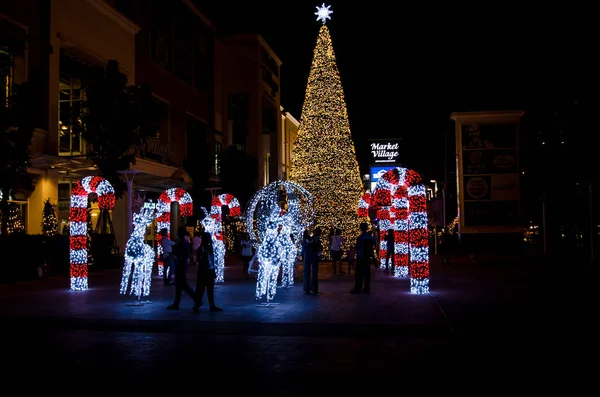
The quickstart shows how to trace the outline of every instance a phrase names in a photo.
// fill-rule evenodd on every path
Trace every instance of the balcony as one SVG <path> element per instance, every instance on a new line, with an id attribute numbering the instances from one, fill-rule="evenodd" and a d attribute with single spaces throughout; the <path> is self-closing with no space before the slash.
<path id="1" fill-rule="evenodd" d="M 162 143 L 159 138 L 151 137 L 146 138 L 145 142 L 137 148 L 136 152 L 136 156 L 143 159 L 155 162 L 166 165 L 171 165 L 171 153 L 169 145 Z"/>

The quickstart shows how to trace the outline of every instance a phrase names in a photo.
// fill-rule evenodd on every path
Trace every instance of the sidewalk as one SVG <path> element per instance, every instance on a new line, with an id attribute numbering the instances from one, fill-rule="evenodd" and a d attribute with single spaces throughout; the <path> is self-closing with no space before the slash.
<path id="1" fill-rule="evenodd" d="M 115 329 L 127 329 L 143 331 L 180 331 L 241 332 L 282 333 L 288 334 L 317 332 L 321 334 L 331 332 L 338 335 L 351 326 L 353 335 L 363 326 L 377 324 L 397 331 L 446 333 L 449 329 L 447 321 L 435 298 L 431 295 L 413 295 L 409 293 L 409 280 L 392 277 L 378 269 L 372 271 L 372 293 L 355 295 L 348 294 L 353 285 L 354 276 L 338 275 L 333 277 L 330 262 L 320 263 L 320 295 L 304 295 L 300 278 L 292 288 L 278 288 L 274 301 L 277 305 L 273 308 L 256 307 L 262 302 L 254 298 L 256 281 L 243 279 L 240 264 L 234 256 L 226 258 L 225 283 L 215 287 L 216 303 L 225 310 L 220 313 L 209 313 L 206 298 L 199 314 L 191 313 L 192 300 L 184 293 L 179 311 L 166 311 L 173 298 L 174 286 L 164 286 L 161 279 L 154 278 L 150 299 L 152 303 L 140 307 L 126 305 L 135 301 L 135 297 L 120 295 L 118 291 L 121 275 L 119 271 L 108 271 L 90 274 L 88 291 L 70 291 L 68 278 L 55 278 L 0 286 L 0 316 L 29 324 L 41 321 L 50 321 L 57 326 Z M 189 279 L 191 286 L 195 285 L 195 267 L 190 267 Z M 290 324 L 290 327 L 268 327 L 268 324 Z M 319 326 L 328 324 L 327 331 Z M 305 324 L 300 329 L 293 324 Z M 244 323 L 253 325 L 244 327 Z"/>

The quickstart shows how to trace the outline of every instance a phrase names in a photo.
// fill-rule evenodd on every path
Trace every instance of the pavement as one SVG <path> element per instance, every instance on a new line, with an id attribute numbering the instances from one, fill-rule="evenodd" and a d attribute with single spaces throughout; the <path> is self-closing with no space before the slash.
<path id="1" fill-rule="evenodd" d="M 408 280 L 391 277 L 379 269 L 373 271 L 372 294 L 349 295 L 353 276 L 331 274 L 331 264 L 321 263 L 319 296 L 304 295 L 299 279 L 294 288 L 278 289 L 273 308 L 260 307 L 254 297 L 255 281 L 243 279 L 239 262 L 234 257 L 228 258 L 224 283 L 216 288 L 216 302 L 225 312 L 209 313 L 206 303 L 198 315 L 191 312 L 192 301 L 184 294 L 179 312 L 164 309 L 172 302 L 174 288 L 155 279 L 149 305 L 129 306 L 136 299 L 118 293 L 120 271 L 90 272 L 89 291 L 69 291 L 67 278 L 54 278 L 0 286 L 0 315 L 2 319 L 3 353 L 8 379 L 38 379 L 27 385 L 47 391 L 62 390 L 72 382 L 93 391 L 121 386 L 153 391 L 175 389 L 182 378 L 186 384 L 207 381 L 222 391 L 243 391 L 278 396 L 330 394 L 330 390 L 350 395 L 389 391 L 393 385 L 462 391 L 480 384 L 526 388 L 536 391 L 556 391 L 563 382 L 570 392 L 585 387 L 592 378 L 592 343 L 595 337 L 593 279 L 583 275 L 576 286 L 564 275 L 565 267 L 512 259 L 483 259 L 474 265 L 460 256 L 444 267 L 437 256 L 432 259 L 431 294 L 411 295 Z M 194 284 L 192 267 L 189 281 Z"/>

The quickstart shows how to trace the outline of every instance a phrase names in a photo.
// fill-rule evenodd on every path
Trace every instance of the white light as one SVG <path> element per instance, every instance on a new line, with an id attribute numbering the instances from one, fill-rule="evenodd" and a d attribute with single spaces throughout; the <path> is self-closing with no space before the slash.
<path id="1" fill-rule="evenodd" d="M 144 240 L 147 225 L 151 223 L 155 215 L 155 204 L 151 203 L 145 203 L 141 212 L 133 215 L 134 229 L 125 247 L 125 261 L 120 288 L 120 294 L 126 294 L 129 286 L 131 295 L 140 296 L 148 296 L 150 292 L 152 273 L 152 268 L 154 261 L 154 251 Z"/>
<path id="2" fill-rule="evenodd" d="M 282 272 L 281 287 L 289 287 L 294 285 L 293 275 L 300 242 L 303 232 L 312 225 L 314 217 L 313 198 L 303 187 L 295 183 L 287 181 L 275 181 L 264 187 L 255 194 L 249 202 L 246 213 L 247 230 L 251 240 L 257 249 L 256 259 L 259 264 L 259 271 L 256 292 L 256 299 L 266 296 L 267 301 L 272 300 L 276 292 L 277 280 L 280 267 Z M 278 203 L 278 199 L 281 192 L 285 192 L 286 196 L 287 208 L 282 210 Z"/>
<path id="3" fill-rule="evenodd" d="M 316 13 L 315 11 L 315 15 L 317 15 L 317 21 L 321 20 L 323 24 L 325 24 L 327 19 L 331 19 L 330 14 L 334 13 L 330 9 L 331 6 L 325 6 L 324 2 L 321 7 L 317 6 L 316 5 L 317 11 Z"/>

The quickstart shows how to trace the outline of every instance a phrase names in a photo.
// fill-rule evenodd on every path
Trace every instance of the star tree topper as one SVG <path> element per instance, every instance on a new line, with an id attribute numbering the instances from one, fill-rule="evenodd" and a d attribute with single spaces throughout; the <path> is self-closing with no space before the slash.
<path id="1" fill-rule="evenodd" d="M 331 6 L 325 6 L 324 2 L 321 7 L 317 6 L 316 5 L 317 10 L 318 11 L 314 13 L 319 17 L 317 17 L 317 21 L 322 20 L 322 23 L 325 24 L 327 19 L 332 19 L 329 15 L 333 13 L 334 12 L 329 9 Z"/>

